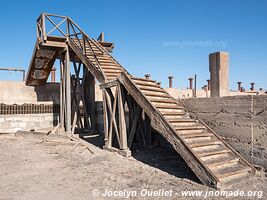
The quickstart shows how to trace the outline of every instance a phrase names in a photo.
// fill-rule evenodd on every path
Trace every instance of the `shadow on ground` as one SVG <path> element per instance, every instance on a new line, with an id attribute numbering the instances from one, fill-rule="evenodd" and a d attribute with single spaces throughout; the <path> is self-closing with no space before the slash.
<path id="1" fill-rule="evenodd" d="M 197 183 L 200 183 L 199 179 L 196 176 L 180 156 L 164 138 L 160 138 L 159 145 L 148 148 L 141 146 L 134 142 L 132 149 L 131 148 L 132 153 L 132 157 L 139 161 L 148 165 L 156 168 L 180 178 L 188 179 Z M 86 136 L 81 138 L 88 142 L 100 148 L 102 148 L 104 144 L 104 140 L 103 135 L 96 135 L 94 136 Z"/>

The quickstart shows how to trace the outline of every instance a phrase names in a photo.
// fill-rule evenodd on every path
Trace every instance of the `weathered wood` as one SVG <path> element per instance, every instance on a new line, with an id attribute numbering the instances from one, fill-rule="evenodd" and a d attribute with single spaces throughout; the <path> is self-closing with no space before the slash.
<path id="1" fill-rule="evenodd" d="M 139 107 L 138 106 L 134 113 L 134 117 L 133 119 L 131 128 L 128 139 L 128 147 L 131 148 L 133 142 L 134 136 L 136 132 L 138 120 L 140 116 L 141 108 Z"/>
<path id="2" fill-rule="evenodd" d="M 152 143 L 152 138 L 151 125 L 151 121 L 148 115 L 145 113 L 144 126 L 145 126 L 144 129 L 145 134 L 146 138 L 146 145 L 150 146 Z"/>
<path id="3" fill-rule="evenodd" d="M 83 91 L 84 97 L 84 104 L 85 102 L 84 108 L 87 112 L 90 119 L 90 128 L 94 133 L 95 131 L 95 117 L 96 119 L 95 112 L 95 81 L 94 77 L 86 67 L 84 66 Z"/>
<path id="4" fill-rule="evenodd" d="M 122 147 L 121 143 L 118 129 L 117 124 L 115 117 L 115 115 L 117 107 L 117 96 L 118 90 L 116 89 L 113 105 L 112 107 L 111 100 L 111 96 L 108 95 L 108 92 L 105 93 L 107 101 L 106 101 L 108 106 L 107 106 L 110 113 L 110 123 L 111 121 L 109 128 L 109 139 L 108 146 L 112 146 L 113 126 L 114 128 L 114 130 L 117 137 L 119 146 Z"/>
<path id="5" fill-rule="evenodd" d="M 200 161 L 192 150 L 187 146 L 185 142 L 182 138 L 178 137 L 176 131 L 168 124 L 164 118 L 149 101 L 143 94 L 140 90 L 139 91 L 132 82 L 126 75 L 122 74 L 119 80 L 136 101 L 145 111 L 151 120 L 155 120 L 154 124 L 157 124 L 163 135 L 172 145 L 188 164 L 193 171 L 195 172 L 202 182 L 208 185 L 216 187 L 218 180 L 215 175 L 211 172 L 205 164 Z"/>
<path id="6" fill-rule="evenodd" d="M 107 143 L 109 139 L 108 134 L 108 126 L 109 122 L 108 121 L 108 115 L 107 104 L 106 93 L 105 88 L 102 89 L 103 105 L 103 113 L 104 129 L 104 136 L 105 146 L 109 145 Z"/>
<path id="7" fill-rule="evenodd" d="M 122 95 L 123 91 L 121 88 L 120 84 L 117 85 L 118 93 L 118 102 L 119 118 L 119 123 L 120 139 L 121 147 L 122 149 L 126 149 L 128 148 L 127 141 L 127 137 L 126 124 L 124 108 L 124 104 Z"/>
<path id="8" fill-rule="evenodd" d="M 66 132 L 70 133 L 71 131 L 71 90 L 70 75 L 71 77 L 70 70 L 70 61 L 69 50 L 67 46 L 65 56 L 65 68 L 66 90 L 66 123 Z"/>

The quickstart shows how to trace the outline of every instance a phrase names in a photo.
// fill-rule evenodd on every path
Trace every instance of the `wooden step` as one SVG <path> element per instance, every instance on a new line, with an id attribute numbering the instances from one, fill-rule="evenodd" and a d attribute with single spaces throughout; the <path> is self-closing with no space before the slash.
<path id="1" fill-rule="evenodd" d="M 205 130 L 206 128 L 205 127 L 200 125 L 195 125 L 197 126 L 188 126 L 190 127 L 184 126 L 174 126 L 175 130 L 179 131 L 186 130 Z"/>
<path id="2" fill-rule="evenodd" d="M 142 81 L 138 80 L 139 81 L 136 80 L 132 82 L 134 82 L 138 87 L 152 87 L 161 88 L 159 85 L 153 82 Z"/>
<path id="3" fill-rule="evenodd" d="M 106 69 L 111 70 L 124 70 L 118 66 L 111 66 L 105 65 L 101 65 L 101 68 L 104 70 L 108 70 Z"/>
<path id="4" fill-rule="evenodd" d="M 243 166 L 239 164 L 236 164 L 235 166 L 223 168 L 217 171 L 215 174 L 220 181 L 221 182 L 229 181 L 229 179 L 233 179 L 238 178 L 241 174 L 241 176 L 246 175 L 252 169 L 246 166 Z"/>
<path id="5" fill-rule="evenodd" d="M 214 135 L 211 133 L 191 133 L 193 134 L 189 134 L 183 135 L 183 138 L 187 139 L 185 138 L 191 138 L 206 137 L 211 137 Z"/>
<path id="6" fill-rule="evenodd" d="M 147 86 L 138 86 L 138 88 L 142 91 L 150 91 L 159 92 L 166 93 L 165 90 L 161 89 L 163 88 L 154 87 L 150 86 L 151 87 Z"/>
<path id="7" fill-rule="evenodd" d="M 103 54 L 101 53 L 103 52 L 98 49 L 96 49 L 86 48 L 86 53 L 89 53 L 90 55 L 101 54 Z"/>
<path id="8" fill-rule="evenodd" d="M 163 115 L 166 120 L 168 121 L 170 119 L 178 119 L 176 120 L 188 118 L 189 120 L 189 118 L 187 114 L 183 115 Z"/>
<path id="9" fill-rule="evenodd" d="M 214 171 L 215 171 L 222 168 L 227 167 L 231 167 L 237 164 L 240 159 L 238 157 L 234 156 L 230 156 L 230 157 L 219 158 L 210 160 L 206 162 L 205 162 L 208 167 Z"/>
<path id="10" fill-rule="evenodd" d="M 171 96 L 159 97 L 152 96 L 147 98 L 153 103 L 163 103 L 174 102 L 175 104 L 175 101 L 171 98 L 169 97 Z"/>
<path id="11" fill-rule="evenodd" d="M 220 149 L 222 150 L 215 151 L 203 152 L 199 152 L 198 156 L 201 158 L 207 158 L 218 155 L 222 155 L 231 153 L 231 150 L 227 149 Z"/>
<path id="12" fill-rule="evenodd" d="M 184 111 L 184 107 L 180 106 L 178 106 L 175 102 L 173 103 L 152 103 L 155 107 L 159 108 L 163 108 L 164 110 L 164 108 L 173 109 L 183 109 Z"/>
<path id="13" fill-rule="evenodd" d="M 147 87 L 142 89 L 138 88 L 143 92 L 146 93 L 148 92 L 152 92 L 156 94 L 164 94 L 169 95 L 163 90 L 161 89 L 157 90 L 159 89 L 149 88 Z"/>
<path id="14" fill-rule="evenodd" d="M 141 78 L 133 77 L 131 78 L 134 82 L 137 81 L 142 81 L 147 82 L 151 82 L 156 84 L 156 81 L 155 81 L 151 79 Z"/>
<path id="15" fill-rule="evenodd" d="M 204 136 L 202 137 L 195 137 L 187 138 L 183 139 L 187 142 L 187 144 L 191 145 L 189 144 L 194 144 L 202 142 L 206 142 L 214 140 L 213 139 L 213 137 L 211 136 Z"/>
<path id="16" fill-rule="evenodd" d="M 174 113 L 179 112 L 187 113 L 184 111 L 184 108 L 178 107 L 173 107 L 175 108 L 169 107 L 171 108 L 165 107 L 159 107 L 161 108 L 157 107 L 156 107 L 161 113 L 168 112 L 176 112 Z"/>
<path id="17" fill-rule="evenodd" d="M 192 148 L 193 151 L 197 154 L 199 154 L 199 152 L 208 151 L 218 151 L 222 149 L 223 148 L 221 144 L 213 144 L 215 145 L 205 146 L 201 146 Z M 202 159 L 203 161 L 203 158 Z"/>
<path id="18" fill-rule="evenodd" d="M 108 73 L 115 73 L 113 72 L 117 73 L 121 73 L 122 71 L 122 69 L 116 68 L 112 69 L 108 68 L 109 69 L 103 69 L 102 67 L 103 72 Z"/>
<path id="19" fill-rule="evenodd" d="M 224 177 L 223 179 L 221 176 L 220 181 L 218 184 L 218 187 L 223 190 L 225 190 L 233 188 L 233 185 L 236 185 L 245 180 L 249 179 L 251 176 L 250 172 L 252 171 L 248 170 L 251 168 L 247 169 L 245 169 L 240 172 L 232 174 L 232 175 Z"/>
<path id="20" fill-rule="evenodd" d="M 220 141 L 209 141 L 207 142 L 195 143 L 188 145 L 192 148 L 206 147 L 209 146 L 220 145 L 223 143 Z"/>
<path id="21" fill-rule="evenodd" d="M 109 56 L 99 55 L 96 56 L 92 55 L 87 56 L 90 58 L 95 58 L 95 57 L 100 61 L 110 61 L 114 62 Z"/>
<path id="22" fill-rule="evenodd" d="M 110 76 L 114 75 L 119 76 L 121 75 L 121 71 L 117 71 L 115 72 L 105 72 L 105 75 L 112 75 Z"/>
<path id="23" fill-rule="evenodd" d="M 98 62 L 104 65 L 117 65 L 114 61 L 110 60 L 105 60 L 107 61 L 102 60 L 98 60 Z"/>
<path id="24" fill-rule="evenodd" d="M 172 111 L 173 112 L 167 111 L 163 111 L 159 112 L 165 117 L 166 116 L 174 116 L 178 115 L 183 116 L 187 114 L 186 112 L 182 110 L 182 111 L 177 112 L 176 110 L 176 112 Z"/>
<path id="25" fill-rule="evenodd" d="M 170 98 L 169 99 L 163 98 L 164 99 L 155 98 L 157 99 L 152 98 L 152 99 L 149 100 L 154 104 L 152 105 L 176 105 L 182 107 L 182 106 L 177 103 L 177 102 Z"/>
<path id="26" fill-rule="evenodd" d="M 166 93 L 153 92 L 149 91 L 142 91 L 145 96 L 152 97 L 168 97 L 170 96 Z"/>
<path id="27" fill-rule="evenodd" d="M 197 121 L 191 118 L 180 118 L 172 117 L 174 118 L 170 117 L 168 118 L 168 122 L 172 123 L 173 122 L 197 122 Z"/>

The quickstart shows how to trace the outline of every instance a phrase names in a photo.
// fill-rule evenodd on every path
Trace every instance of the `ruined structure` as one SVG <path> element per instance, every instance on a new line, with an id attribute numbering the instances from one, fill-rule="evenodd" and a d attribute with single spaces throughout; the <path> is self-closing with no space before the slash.
<path id="1" fill-rule="evenodd" d="M 229 71 L 229 57 L 228 53 L 224 52 L 217 52 L 209 55 L 209 63 L 211 91 L 211 97 L 217 97 L 228 96 L 229 90 L 229 75 L 228 77 Z"/>
<path id="2" fill-rule="evenodd" d="M 239 180 L 249 177 L 257 171 L 250 164 L 233 149 L 220 137 L 203 122 L 199 119 L 192 118 L 185 108 L 169 94 L 155 81 L 148 76 L 144 78 L 134 77 L 109 54 L 110 43 L 103 42 L 103 35 L 99 41 L 92 39 L 79 28 L 69 17 L 47 14 L 41 14 L 37 21 L 38 32 L 37 39 L 26 81 L 26 85 L 41 85 L 45 84 L 56 59 L 60 60 L 60 72 L 61 76 L 60 91 L 60 123 L 62 130 L 69 134 L 73 133 L 77 128 L 95 131 L 94 121 L 95 93 L 95 79 L 99 80 L 102 91 L 103 103 L 105 149 L 118 152 L 127 156 L 131 154 L 130 150 L 134 139 L 138 139 L 147 146 L 151 143 L 151 127 L 157 130 L 173 147 L 181 156 L 203 184 L 219 188 L 228 187 Z M 228 88 L 222 79 L 227 68 L 228 59 L 225 53 L 217 53 L 211 56 L 211 71 L 215 70 L 211 78 L 211 89 L 215 91 L 214 95 L 225 95 Z M 47 30 L 47 23 L 52 23 L 53 29 Z M 75 72 L 71 80 L 71 62 Z M 54 23 L 53 18 L 62 19 L 59 23 Z M 83 115 L 80 110 L 81 102 L 84 110 Z M 56 29 L 61 35 L 53 34 Z M 125 117 L 128 112 L 129 118 Z M 219 83 L 224 84 L 218 87 Z"/>

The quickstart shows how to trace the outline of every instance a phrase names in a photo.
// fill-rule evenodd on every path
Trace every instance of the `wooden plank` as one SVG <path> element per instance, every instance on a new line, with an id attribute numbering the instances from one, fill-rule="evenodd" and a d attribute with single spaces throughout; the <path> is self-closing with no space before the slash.
<path id="1" fill-rule="evenodd" d="M 121 149 L 127 149 L 128 147 L 127 143 L 127 139 L 126 122 L 125 118 L 124 105 L 122 96 L 123 91 L 120 84 L 117 85 L 118 91 L 118 103 L 119 119 L 119 125 L 120 137 L 121 145 Z"/>
<path id="2" fill-rule="evenodd" d="M 103 113 L 104 129 L 104 137 L 105 145 L 108 146 L 107 144 L 109 139 L 108 136 L 108 118 L 107 103 L 105 88 L 102 88 L 102 92 L 103 104 Z"/>
<path id="3" fill-rule="evenodd" d="M 141 108 L 138 106 L 134 112 L 134 117 L 133 119 L 131 128 L 130 133 L 128 139 L 128 147 L 131 148 L 133 142 L 134 136 L 136 132 L 137 127 L 138 119 L 140 116 Z"/>

